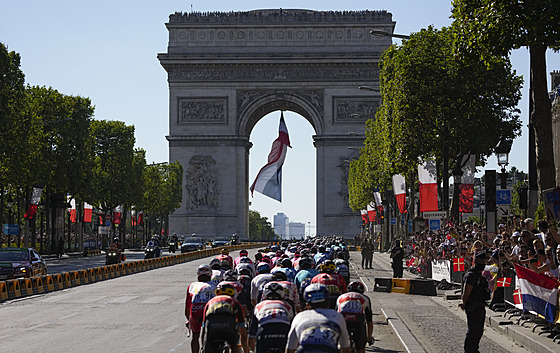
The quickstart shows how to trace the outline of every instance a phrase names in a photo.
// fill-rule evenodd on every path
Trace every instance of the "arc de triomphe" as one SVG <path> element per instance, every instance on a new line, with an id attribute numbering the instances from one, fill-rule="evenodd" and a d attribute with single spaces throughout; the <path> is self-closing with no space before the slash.
<path id="1" fill-rule="evenodd" d="M 385 11 L 348 11 L 344 12 L 278 9 L 222 13 L 171 13 L 167 26 L 169 33 L 168 51 L 157 56 L 168 74 L 169 94 L 169 162 L 179 161 L 184 167 L 182 205 L 170 217 L 170 232 L 179 234 L 228 235 L 235 233 L 247 238 L 249 219 L 249 171 L 250 133 L 260 118 L 273 111 L 286 110 L 298 113 L 310 122 L 315 131 L 317 193 L 317 235 L 337 234 L 352 237 L 359 232 L 361 222 L 359 212 L 353 212 L 348 205 L 347 181 L 349 160 L 357 157 L 357 151 L 347 148 L 362 146 L 365 120 L 373 118 L 380 101 L 379 93 L 360 90 L 359 86 L 378 86 L 378 64 L 381 54 L 391 43 L 390 37 L 376 37 L 369 34 L 372 29 L 383 30 L 392 33 L 395 25 L 390 14 Z"/>

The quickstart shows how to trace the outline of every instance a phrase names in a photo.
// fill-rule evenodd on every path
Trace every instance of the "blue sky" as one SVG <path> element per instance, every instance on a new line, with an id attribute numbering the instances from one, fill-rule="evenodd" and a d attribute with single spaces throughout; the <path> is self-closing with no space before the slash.
<path id="1" fill-rule="evenodd" d="M 216 11 L 241 11 L 271 8 L 325 10 L 388 10 L 396 23 L 395 33 L 409 34 L 431 25 L 439 28 L 450 24 L 451 0 L 353 1 L 346 3 L 328 0 L 318 1 L 192 1 L 160 1 L 100 0 L 87 2 L 62 0 L 22 0 L 18 1 L 3 1 L 0 13 L 0 41 L 22 56 L 21 67 L 26 76 L 26 82 L 32 85 L 50 86 L 65 94 L 89 97 L 95 106 L 96 119 L 119 120 L 136 127 L 136 144 L 147 151 L 147 163 L 168 161 L 168 146 L 165 137 L 168 133 L 168 89 L 165 72 L 157 59 L 157 53 L 167 52 L 167 31 L 165 27 L 169 14 L 179 11 Z M 289 151 L 284 167 L 283 204 L 255 193 L 251 207 L 272 220 L 275 213 L 282 212 L 289 216 L 291 221 L 311 223 L 311 234 L 315 231 L 315 151 L 312 143 L 313 127 L 303 118 L 293 113 L 285 113 L 286 120 L 293 148 Z M 251 181 L 265 162 L 272 142 L 277 136 L 279 111 L 264 117 L 256 126 L 251 134 L 250 175 Z M 529 63 L 527 50 L 517 50 L 511 57 L 516 70 L 526 81 L 520 106 L 524 125 L 528 120 L 528 87 Z M 527 172 L 527 130 L 524 126 L 522 136 L 514 142 L 509 164 Z M 547 72 L 560 69 L 560 54 L 549 53 Z M 491 158 L 486 169 L 498 169 L 495 158 Z"/>

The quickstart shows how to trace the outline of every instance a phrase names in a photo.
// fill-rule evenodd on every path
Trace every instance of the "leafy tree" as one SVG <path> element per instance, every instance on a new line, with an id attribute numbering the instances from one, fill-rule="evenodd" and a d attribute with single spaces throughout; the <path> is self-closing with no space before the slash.
<path id="1" fill-rule="evenodd" d="M 530 82 L 532 102 L 530 117 L 530 126 L 535 134 L 537 173 L 539 196 L 544 189 L 555 187 L 555 173 L 553 151 L 551 104 L 548 96 L 546 64 L 546 51 L 550 46 L 557 51 L 560 40 L 560 33 L 558 22 L 560 15 L 560 2 L 547 0 L 520 1 L 516 0 L 455 0 L 453 3 L 452 16 L 455 20 L 453 25 L 458 31 L 457 41 L 460 54 L 472 55 L 474 50 L 489 66 L 504 57 L 508 57 L 512 50 L 527 46 L 530 54 Z"/>
<path id="2" fill-rule="evenodd" d="M 371 199 L 367 191 L 351 190 L 364 185 L 354 181 L 366 177 L 365 185 L 378 185 L 386 189 L 391 188 L 391 177 L 396 174 L 410 175 L 422 159 L 433 157 L 439 162 L 439 180 L 444 180 L 444 190 L 453 169 L 460 169 L 465 156 L 471 153 L 479 154 L 479 163 L 493 151 L 501 137 L 512 139 L 519 134 L 520 121 L 515 107 L 520 98 L 520 78 L 513 73 L 509 61 L 502 60 L 489 67 L 483 64 L 475 55 L 458 57 L 454 53 L 453 31 L 449 28 L 436 29 L 430 27 L 414 34 L 400 46 L 393 45 L 384 52 L 380 64 L 380 81 L 382 104 L 376 115 L 375 121 L 369 120 L 366 124 L 366 136 L 362 153 L 368 156 L 351 164 L 350 193 L 365 196 L 353 199 L 352 204 L 353 209 L 364 208 Z"/>
<path id="3" fill-rule="evenodd" d="M 267 240 L 276 239 L 276 235 L 270 223 L 266 217 L 261 216 L 259 212 L 254 210 L 249 210 L 249 237 L 252 239 L 260 239 Z"/>
<path id="4" fill-rule="evenodd" d="M 145 190 L 143 202 L 144 210 L 152 217 L 159 218 L 162 222 L 162 228 L 168 223 L 168 218 L 171 213 L 181 205 L 182 197 L 182 181 L 183 169 L 180 163 L 177 161 L 173 163 L 165 163 L 149 165 L 145 168 Z"/>

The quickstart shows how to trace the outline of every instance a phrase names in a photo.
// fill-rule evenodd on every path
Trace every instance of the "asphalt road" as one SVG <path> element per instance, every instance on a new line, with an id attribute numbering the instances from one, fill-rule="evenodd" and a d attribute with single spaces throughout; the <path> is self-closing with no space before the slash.
<path id="1" fill-rule="evenodd" d="M 185 263 L 45 294 L 8 301 L 0 304 L 0 339 L 2 352 L 119 352 L 190 352 L 190 338 L 185 327 L 184 306 L 186 287 L 196 279 L 196 268 L 201 264 L 210 262 L 208 258 Z M 381 314 L 378 305 L 374 310 L 374 335 L 377 340 L 374 346 L 366 348 L 368 352 L 404 352 L 403 348 Z M 88 264 L 102 265 L 104 256 L 94 258 L 75 258 L 49 261 L 49 272 L 64 271 Z M 234 258 L 238 252 L 232 252 Z"/>

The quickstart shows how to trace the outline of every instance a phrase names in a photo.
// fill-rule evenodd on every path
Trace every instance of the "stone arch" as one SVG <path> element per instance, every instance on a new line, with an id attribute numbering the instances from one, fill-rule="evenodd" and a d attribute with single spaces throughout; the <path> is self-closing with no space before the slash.
<path id="1" fill-rule="evenodd" d="M 249 137 L 251 132 L 260 119 L 272 112 L 280 110 L 283 111 L 291 111 L 297 113 L 305 118 L 313 127 L 317 135 L 322 135 L 324 127 L 321 117 L 321 112 L 317 109 L 318 107 L 309 102 L 305 95 L 298 93 L 290 93 L 276 92 L 274 93 L 262 93 L 251 101 L 242 106 L 242 110 L 238 114 L 239 118 L 237 126 L 237 134 L 241 136 L 245 136 Z M 319 92 L 315 91 L 307 94 L 323 95 Z"/>
<path id="2" fill-rule="evenodd" d="M 391 32 L 395 27 L 391 14 L 384 11 L 325 11 L 273 9 L 226 13 L 173 13 L 166 24 L 169 34 L 168 51 L 157 56 L 168 75 L 169 93 L 169 162 L 179 161 L 185 170 L 182 206 L 170 216 L 170 231 L 179 234 L 195 233 L 208 237 L 237 233 L 243 238 L 249 236 L 249 136 L 256 123 L 268 113 L 279 110 L 293 111 L 304 117 L 316 130 L 313 138 L 316 151 L 316 213 L 317 234 L 336 234 L 351 238 L 360 231 L 360 214 L 348 208 L 347 184 L 349 160 L 354 157 L 348 147 L 357 148 L 363 144 L 365 122 L 374 116 L 380 101 L 380 94 L 359 90 L 359 86 L 378 86 L 378 64 L 382 53 L 391 43 L 390 37 L 369 36 L 371 28 Z"/>

